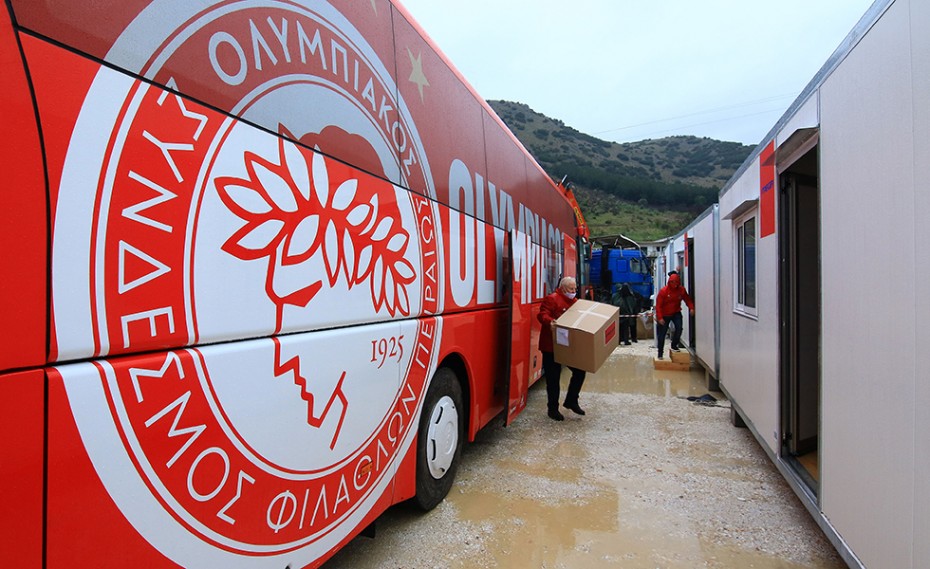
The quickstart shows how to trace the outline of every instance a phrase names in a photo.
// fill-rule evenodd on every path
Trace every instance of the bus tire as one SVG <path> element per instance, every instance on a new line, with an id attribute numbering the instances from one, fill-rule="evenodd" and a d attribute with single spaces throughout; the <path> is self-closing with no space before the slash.
<path id="1" fill-rule="evenodd" d="M 447 368 L 440 368 L 434 376 L 427 393 L 419 423 L 417 442 L 416 481 L 416 494 L 414 499 L 417 506 L 425 511 L 431 510 L 443 500 L 451 489 L 459 463 L 464 435 L 464 413 L 462 390 L 454 371 Z"/>

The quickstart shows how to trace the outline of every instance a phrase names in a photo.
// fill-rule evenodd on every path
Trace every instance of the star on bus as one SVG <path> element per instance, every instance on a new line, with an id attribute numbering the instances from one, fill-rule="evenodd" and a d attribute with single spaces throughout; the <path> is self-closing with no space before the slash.
<path id="1" fill-rule="evenodd" d="M 412 67 L 412 71 L 409 80 L 413 83 L 417 85 L 422 103 L 424 101 L 423 92 L 424 87 L 431 86 L 424 73 L 422 67 L 422 54 L 418 54 L 415 58 L 409 48 L 407 48 L 408 54 Z"/>

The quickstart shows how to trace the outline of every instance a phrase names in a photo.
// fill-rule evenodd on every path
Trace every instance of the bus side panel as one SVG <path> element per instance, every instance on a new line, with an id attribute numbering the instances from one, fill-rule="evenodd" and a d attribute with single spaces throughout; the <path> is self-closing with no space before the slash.
<path id="1" fill-rule="evenodd" d="M 229 10 L 217 5 L 210 8 L 166 2 L 123 2 L 115 9 L 105 2 L 95 9 L 78 0 L 57 1 L 53 8 L 17 0 L 12 3 L 21 25 L 133 74 L 142 75 L 162 85 L 171 85 L 193 99 L 249 120 L 272 132 L 291 126 L 284 135 L 369 172 L 401 185 L 400 168 L 385 163 L 359 143 L 352 126 L 340 124 L 354 120 L 345 106 L 325 97 L 316 100 L 303 93 L 280 98 L 271 105 L 252 105 L 254 96 L 279 76 L 304 86 L 327 84 L 346 93 L 354 93 L 357 105 L 366 106 L 372 122 L 382 119 L 389 130 L 396 114 L 391 5 L 385 0 L 364 3 L 344 1 L 333 3 L 339 12 L 325 3 L 308 3 L 312 8 L 295 5 L 238 5 Z M 342 117 L 328 125 L 313 119 L 306 121 L 308 109 L 323 110 L 323 115 Z M 371 74 L 363 67 L 371 62 L 378 66 L 376 82 L 367 84 Z M 295 123 L 314 126 L 301 131 L 293 127 Z M 186 36 L 184 42 L 172 42 L 180 35 Z M 257 51 L 251 51 L 254 39 Z"/>
<path id="2" fill-rule="evenodd" d="M 393 489 L 398 467 L 414 453 L 419 414 L 443 339 L 443 326 L 438 320 L 422 319 L 246 341 L 60 366 L 53 371 L 49 439 L 48 530 L 50 567 L 63 566 L 69 558 L 87 566 L 114 567 L 128 559 L 144 559 L 142 566 L 163 566 L 169 562 L 182 566 L 307 566 L 327 557 L 397 500 L 408 496 L 408 486 L 398 497 Z M 113 535 L 118 543 L 113 549 L 98 546 Z"/>
<path id="3" fill-rule="evenodd" d="M 186 282 L 182 258 L 188 227 L 186 220 L 199 164 L 191 162 L 199 146 L 177 158 L 163 152 L 151 140 L 180 140 L 165 133 L 194 130 L 170 97 L 163 106 L 153 102 L 163 93 L 61 48 L 26 36 L 24 43 L 35 81 L 36 98 L 46 140 L 53 225 L 51 270 L 53 325 L 50 360 L 59 361 L 183 345 L 190 341 L 188 306 L 176 296 Z M 146 97 L 162 113 L 136 111 L 138 120 L 118 133 L 112 132 L 125 110 L 123 97 Z M 197 113 L 211 126 L 221 122 L 218 114 Z M 175 167 L 181 180 L 175 181 L 171 166 Z"/>
<path id="4" fill-rule="evenodd" d="M 11 0 L 18 24 L 22 27 L 40 34 L 99 59 L 105 59 L 121 34 L 150 2 L 133 1 L 88 3 L 81 0 L 62 0 L 54 2 L 34 2 L 30 0 Z M 337 9 L 357 26 L 367 40 L 382 56 L 393 52 L 393 40 L 389 23 L 391 7 L 390 0 L 373 0 L 363 3 L 352 0 L 329 0 Z M 217 106 L 221 106 L 220 101 L 208 101 Z M 197 76 L 192 73 L 188 76 L 194 80 Z"/>
<path id="5" fill-rule="evenodd" d="M 508 224 L 514 224 L 506 229 L 515 229 L 528 235 L 533 242 L 541 243 L 541 236 L 533 220 L 526 215 L 526 207 L 552 221 L 555 213 L 550 206 L 548 196 L 536 195 L 533 201 L 528 203 L 529 186 L 523 152 L 516 144 L 510 133 L 501 129 L 497 118 L 486 111 L 482 114 L 485 136 L 485 144 L 487 156 L 487 177 L 494 181 L 505 205 L 501 210 L 504 214 Z"/>
<path id="6" fill-rule="evenodd" d="M 442 275 L 446 313 L 466 310 L 487 309 L 504 303 L 503 262 L 504 233 L 499 229 L 453 209 L 439 205 L 439 211 L 444 233 L 443 239 L 445 263 Z"/>
<path id="7" fill-rule="evenodd" d="M 44 373 L 38 369 L 24 372 L 0 374 L 0 432 L 4 433 L 0 448 L 0 485 L 4 490 L 3 514 L 0 518 L 0 549 L 3 553 L 3 566 L 29 569 L 42 567 L 43 474 L 44 464 L 44 451 L 43 447 L 45 415 L 44 411 L 45 385 Z"/>
<path id="8" fill-rule="evenodd" d="M 84 448 L 85 444 L 77 430 L 60 373 L 52 369 L 49 379 L 49 441 L 48 452 L 47 569 L 58 569 L 70 567 L 125 568 L 128 560 L 138 567 L 178 567 L 148 544 L 125 518 L 103 486 Z"/>
<path id="9" fill-rule="evenodd" d="M 394 20 L 394 33 L 396 40 L 397 81 L 401 100 L 407 104 L 416 120 L 419 136 L 427 153 L 432 180 L 410 179 L 410 189 L 429 195 L 431 191 L 440 202 L 501 227 L 503 220 L 498 209 L 499 191 L 491 187 L 502 183 L 489 176 L 486 163 L 481 103 L 454 69 L 450 67 L 424 37 L 424 32 L 405 18 L 405 13 L 397 11 Z"/>
<path id="10" fill-rule="evenodd" d="M 394 21 L 393 8 L 391 0 L 370 0 L 366 2 L 359 2 L 355 0 L 326 0 L 356 28 L 381 59 L 390 72 L 394 73 L 395 67 L 392 55 L 395 49 L 394 34 L 391 23 Z"/>
<path id="11" fill-rule="evenodd" d="M 569 201 L 562 192 L 555 187 L 548 174 L 534 161 L 530 155 L 525 154 L 524 159 L 527 183 L 527 194 L 524 201 L 532 211 L 540 216 L 540 234 L 538 242 L 548 248 L 559 252 L 563 252 L 563 245 L 560 241 L 559 231 L 562 238 L 569 238 L 573 241 L 577 238 L 576 217 Z M 516 146 L 520 148 L 519 143 L 511 132 L 507 132 Z M 550 277 L 558 281 L 558 275 Z M 557 271 L 562 268 L 556 265 Z M 563 263 L 569 262 L 563 259 Z"/>
<path id="12" fill-rule="evenodd" d="M 437 313 L 441 308 L 438 292 L 446 268 L 438 266 L 441 222 L 433 216 L 439 210 L 423 198 L 362 171 L 155 88 L 39 40 L 28 37 L 27 52 L 36 69 L 36 90 L 45 130 L 49 132 L 49 166 L 55 216 L 52 264 L 56 332 L 53 343 L 53 358 L 58 361 L 268 335 L 280 330 L 290 332 Z M 491 291 L 484 302 L 493 304 L 497 237 L 485 227 L 475 239 L 486 244 L 481 286 Z M 467 272 L 473 289 L 479 276 L 472 258 Z M 159 146 L 158 141 L 172 141 L 185 151 Z"/>
<path id="13" fill-rule="evenodd" d="M 3 268 L 3 277 L 0 281 L 0 357 L 0 370 L 44 364 L 46 357 L 47 296 L 46 275 L 47 243 L 47 218 L 43 161 L 37 129 L 35 112 L 18 44 L 6 10 L 0 8 L 0 122 L 3 126 L 3 147 L 0 153 L 0 167 L 4 174 L 4 181 L 0 188 L 0 264 Z"/>
<path id="14" fill-rule="evenodd" d="M 415 438 L 413 443 L 398 467 L 394 488 L 394 493 L 392 504 L 387 504 L 385 508 L 412 498 L 416 495 L 416 490 L 417 438 Z"/>
<path id="15" fill-rule="evenodd" d="M 10 0 L 18 25 L 23 28 L 51 38 L 57 41 L 98 58 L 103 59 L 118 35 L 138 13 L 145 4 L 140 2 L 95 2 L 91 3 L 76 1 L 36 2 L 29 0 Z"/>
<path id="16" fill-rule="evenodd" d="M 102 484 L 87 453 L 83 451 L 83 442 L 71 414 L 61 376 L 53 371 L 50 383 L 50 439 L 56 443 L 49 447 L 50 464 L 47 569 L 56 569 L 74 567 L 125 568 L 129 559 L 138 567 L 179 567 L 143 538 L 124 516 Z M 4 561 L 18 568 L 29 569 L 42 567 L 42 521 L 41 428 L 39 424 L 38 438 L 32 448 L 36 449 L 37 471 L 21 478 L 11 471 L 11 480 L 6 480 L 7 470 L 2 471 L 4 487 L 17 490 L 11 496 L 17 501 L 7 504 L 19 515 L 4 520 L 2 545 Z M 351 534 L 345 536 L 341 543 L 315 561 L 303 560 L 308 568 L 318 566 L 372 523 L 385 510 L 393 504 L 412 497 L 415 492 L 415 445 L 412 445 L 398 473 L 398 478 L 409 481 L 406 492 L 392 496 L 391 492 L 385 492 Z M 35 488 L 25 492 L 23 480 L 33 481 Z M 22 431 L 25 421 L 18 421 L 14 427 Z"/>

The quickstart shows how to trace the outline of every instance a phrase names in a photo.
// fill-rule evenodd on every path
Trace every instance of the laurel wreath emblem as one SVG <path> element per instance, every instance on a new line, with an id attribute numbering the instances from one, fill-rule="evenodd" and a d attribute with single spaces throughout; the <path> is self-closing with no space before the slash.
<path id="1" fill-rule="evenodd" d="M 281 125 L 277 163 L 251 152 L 243 154 L 248 178 L 218 177 L 216 185 L 221 200 L 230 211 L 245 222 L 221 247 L 226 253 L 245 261 L 267 259 L 266 293 L 278 307 L 278 332 L 284 305 L 307 306 L 324 285 L 324 275 L 307 274 L 307 282 L 295 291 L 277 292 L 275 285 L 275 272 L 301 263 L 321 254 L 329 287 L 335 285 L 341 276 L 351 288 L 368 280 L 374 311 L 387 310 L 388 314 L 408 316 L 411 310 L 408 288 L 415 278 L 414 266 L 404 257 L 410 235 L 401 225 L 392 184 L 372 177 L 353 175 L 353 170 L 326 157 L 318 151 L 312 151 L 289 141 L 293 136 Z M 359 178 L 366 180 L 364 189 Z"/>

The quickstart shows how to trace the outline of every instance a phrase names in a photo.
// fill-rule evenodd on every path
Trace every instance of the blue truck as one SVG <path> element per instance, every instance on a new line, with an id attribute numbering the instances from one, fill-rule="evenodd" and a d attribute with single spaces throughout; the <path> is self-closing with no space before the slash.
<path id="1" fill-rule="evenodd" d="M 604 247 L 599 249 L 595 249 L 591 252 L 589 278 L 595 293 L 595 299 L 601 302 L 610 303 L 612 295 L 625 283 L 629 285 L 635 295 L 640 297 L 641 307 L 646 308 L 651 307 L 654 285 L 653 276 L 650 269 L 650 264 L 639 248 Z"/>

